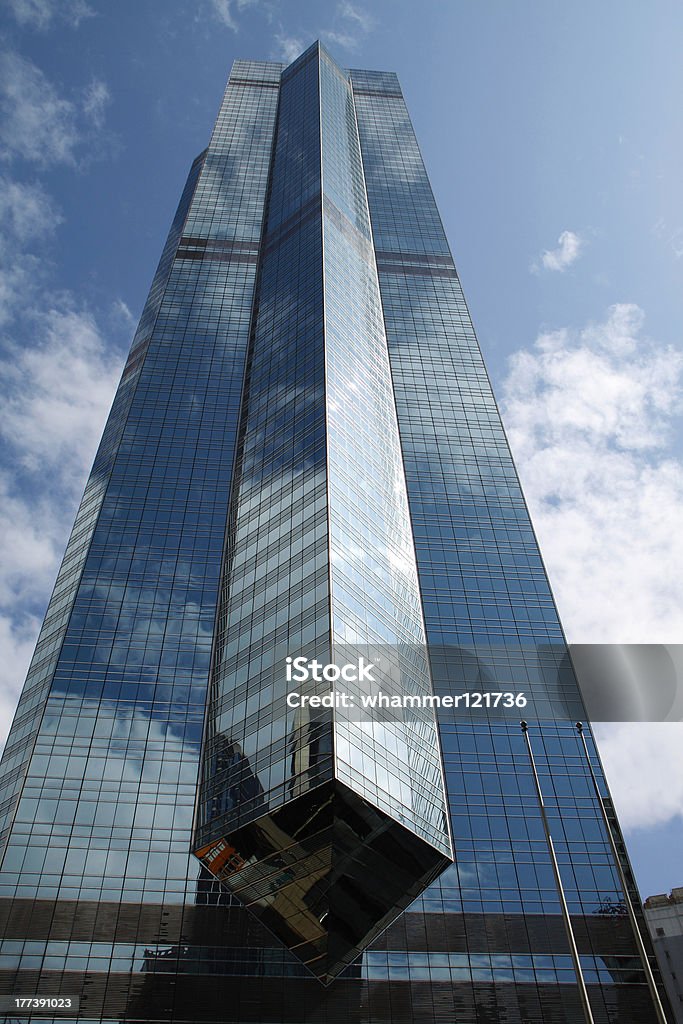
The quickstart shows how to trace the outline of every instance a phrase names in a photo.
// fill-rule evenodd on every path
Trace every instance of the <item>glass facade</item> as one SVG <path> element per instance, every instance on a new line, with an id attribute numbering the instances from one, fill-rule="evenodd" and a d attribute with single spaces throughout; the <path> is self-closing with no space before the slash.
<path id="1" fill-rule="evenodd" d="M 0 768 L 0 994 L 80 997 L 79 1013 L 45 1010 L 40 1019 L 96 1021 L 388 1022 L 582 1022 L 582 1013 L 528 757 L 518 721 L 439 710 L 398 721 L 370 713 L 358 721 L 333 709 L 287 708 L 284 656 L 331 659 L 390 649 L 404 688 L 415 694 L 448 693 L 450 683 L 438 651 L 493 649 L 498 686 L 533 676 L 532 650 L 563 643 L 562 631 L 463 295 L 396 75 L 343 69 L 316 43 L 291 65 L 236 61 L 209 146 L 193 165 L 140 322 L 67 549 Z M 655 1018 L 591 781 L 572 722 L 546 718 L 529 727 L 595 1021 L 647 1024 Z M 581 706 L 572 679 L 564 685 L 569 706 Z M 587 736 L 594 767 L 604 785 L 595 747 Z"/>
<path id="2" fill-rule="evenodd" d="M 435 716 L 415 723 L 352 722 L 330 710 L 291 712 L 286 703 L 285 658 L 306 651 L 328 664 L 341 643 L 349 656 L 355 645 L 375 642 L 423 646 L 422 664 L 415 664 L 414 687 L 431 692 L 407 499 L 350 81 L 325 54 L 313 47 L 282 75 L 278 120 L 253 323 L 211 685 L 197 835 L 197 853 L 202 863 L 320 977 L 329 982 L 451 859 L 446 803 Z"/>

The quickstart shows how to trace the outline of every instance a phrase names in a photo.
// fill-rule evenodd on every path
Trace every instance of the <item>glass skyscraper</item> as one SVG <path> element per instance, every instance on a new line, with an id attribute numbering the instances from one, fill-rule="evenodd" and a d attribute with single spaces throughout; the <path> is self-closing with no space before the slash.
<path id="1" fill-rule="evenodd" d="M 572 719 L 583 715 L 572 671 L 538 671 L 565 648 L 561 628 L 457 274 L 395 74 L 343 70 L 317 42 L 292 64 L 235 62 L 210 143 L 192 166 L 127 361 L 55 586 L 0 767 L 0 988 L 6 1017 L 93 1021 L 228 1021 L 243 1024 L 574 1023 L 584 1020 L 520 717 L 431 708 L 403 718 L 288 705 L 284 658 L 387 657 L 412 696 L 449 693 L 449 672 L 457 662 L 468 680 L 469 652 L 487 650 L 494 690 L 526 689 L 535 700 L 529 727 L 594 1020 L 645 1024 L 656 1020 L 600 811 Z M 33 996 L 66 1000 L 41 1010 L 13 1008 L 12 999 Z M 590 735 L 594 768 L 605 785 Z"/>

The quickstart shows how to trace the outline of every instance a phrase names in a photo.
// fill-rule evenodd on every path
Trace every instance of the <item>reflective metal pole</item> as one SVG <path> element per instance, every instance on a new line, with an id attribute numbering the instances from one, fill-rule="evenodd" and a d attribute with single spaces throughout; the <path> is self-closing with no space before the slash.
<path id="1" fill-rule="evenodd" d="M 597 799 L 605 826 L 624 896 L 624 902 L 632 928 L 659 1024 L 668 1024 L 666 1016 L 659 995 L 647 952 L 644 944 L 639 926 L 629 894 L 627 881 L 612 829 L 600 791 L 599 786 L 591 761 L 583 729 L 583 723 L 577 721 L 576 728 L 581 740 Z"/>
<path id="2" fill-rule="evenodd" d="M 586 1024 L 595 1024 L 591 1009 L 584 977 L 561 878 L 559 867 L 550 830 L 541 788 L 528 731 L 528 725 L 526 721 L 521 721 L 520 725 L 524 735 L 534 778 L 544 829 L 560 902 L 564 924 L 574 968 L 581 1003 Z"/>

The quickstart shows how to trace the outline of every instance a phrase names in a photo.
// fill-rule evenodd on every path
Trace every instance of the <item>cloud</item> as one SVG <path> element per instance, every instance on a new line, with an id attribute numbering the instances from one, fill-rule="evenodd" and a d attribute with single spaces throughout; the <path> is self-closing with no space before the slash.
<path id="1" fill-rule="evenodd" d="M 52 270 L 46 247 L 64 217 L 41 183 L 0 174 L 0 325 L 4 332 L 0 339 L 0 436 L 3 457 L 0 466 L 0 634 L 3 656 L 0 665 L 0 733 L 6 729 L 24 679 L 41 620 L 120 369 L 123 340 L 131 336 L 131 313 L 120 301 L 100 319 L 66 292 L 54 293 L 51 286 Z M 86 144 L 90 158 L 94 144 L 100 142 L 109 92 L 105 83 L 94 79 L 80 97 L 63 97 L 35 64 L 13 51 L 0 52 L 0 158 L 7 162 L 23 159 L 43 167 L 56 163 L 79 168 Z M 68 17 L 75 23 L 89 12 L 85 4 L 65 3 L 61 7 L 39 0 L 12 4 L 17 19 L 44 29 L 53 16 Z"/>
<path id="2" fill-rule="evenodd" d="M 93 440 L 102 424 L 102 412 L 111 402 L 120 366 L 119 353 L 112 357 L 92 313 L 67 306 L 55 306 L 32 315 L 36 341 L 30 346 L 8 345 L 5 375 L 5 389 L 0 434 L 15 451 L 15 457 L 21 466 L 33 473 L 42 473 L 57 470 L 63 482 L 79 478 L 93 452 Z"/>
<path id="3" fill-rule="evenodd" d="M 0 648 L 2 652 L 2 661 L 0 665 L 0 744 L 3 744 L 12 721 L 36 641 L 40 624 L 39 616 L 28 614 L 10 616 L 0 611 Z"/>
<path id="4" fill-rule="evenodd" d="M 0 327 L 14 316 L 19 305 L 38 292 L 44 281 L 44 263 L 37 255 L 26 251 L 26 245 L 31 242 L 35 247 L 49 238 L 62 220 L 61 214 L 41 185 L 18 182 L 0 174 Z"/>
<path id="5" fill-rule="evenodd" d="M 273 59 L 282 61 L 288 64 L 292 63 L 305 49 L 306 45 L 303 39 L 298 37 L 286 35 L 283 31 L 275 34 L 275 40 L 277 45 L 274 54 Z"/>
<path id="6" fill-rule="evenodd" d="M 663 217 L 660 217 L 653 226 L 652 232 L 655 237 L 668 245 L 676 260 L 679 260 L 683 255 L 683 228 L 669 224 Z"/>
<path id="7" fill-rule="evenodd" d="M 1 152 L 5 159 L 17 156 L 43 164 L 56 162 L 74 164 L 74 151 L 79 141 L 79 133 L 76 124 L 76 109 L 73 103 L 58 96 L 54 88 L 39 69 L 28 60 L 13 52 L 5 52 L 0 57 L 0 94 L 5 123 L 0 129 Z"/>
<path id="8" fill-rule="evenodd" d="M 564 230 L 558 238 L 558 248 L 551 250 L 545 250 L 541 256 L 541 265 L 545 270 L 563 272 L 577 260 L 584 246 L 583 239 L 575 232 Z M 531 268 L 536 273 L 539 269 L 538 264 L 534 263 Z"/>
<path id="9" fill-rule="evenodd" d="M 16 308 L 22 297 L 36 289 L 44 275 L 44 268 L 40 260 L 30 254 L 21 254 L 14 260 L 3 260 L 4 265 L 0 269 L 0 327 L 14 316 Z"/>
<path id="10" fill-rule="evenodd" d="M 20 243 L 25 243 L 52 233 L 62 221 L 62 217 L 50 197 L 41 185 L 18 182 L 0 174 L 0 254 L 5 250 L 9 239 L 13 238 Z"/>
<path id="11" fill-rule="evenodd" d="M 109 91 L 102 81 L 93 81 L 86 91 L 81 104 L 59 95 L 54 86 L 34 63 L 13 51 L 5 51 L 0 56 L 0 112 L 3 116 L 0 132 L 0 158 L 6 161 L 19 158 L 44 166 L 55 163 L 76 166 L 79 149 L 93 140 L 93 131 L 102 129 L 104 108 L 109 100 Z"/>
<path id="12" fill-rule="evenodd" d="M 123 345 L 132 332 L 132 315 L 120 299 L 99 319 L 67 293 L 51 293 L 51 267 L 43 249 L 64 218 L 41 184 L 17 181 L 0 175 L 0 326 L 0 402 L 4 413 L 0 419 L 0 563 L 3 569 L 0 578 L 0 740 L 8 727 L 24 679 L 48 595 L 53 584 L 87 472 L 119 374 Z"/>
<path id="13" fill-rule="evenodd" d="M 118 345 L 112 346 L 90 311 L 77 308 L 63 296 L 43 309 L 28 313 L 30 342 L 6 341 L 0 368 L 0 396 L 4 410 L 0 428 L 5 456 L 0 473 L 0 563 L 4 566 L 0 591 L 0 633 L 3 655 L 0 665 L 0 713 L 7 716 L 0 724 L 3 733 L 24 679 L 47 596 L 53 583 L 88 470 L 120 372 L 122 354 Z M 121 310 L 115 309 L 114 316 L 121 322 Z"/>
<path id="14" fill-rule="evenodd" d="M 374 20 L 368 13 L 348 2 L 342 2 L 337 5 L 336 11 L 335 24 L 332 29 L 325 29 L 320 32 L 320 36 L 326 43 L 350 51 L 355 51 L 374 27 Z"/>
<path id="15" fill-rule="evenodd" d="M 331 47 L 336 47 L 352 52 L 358 49 L 366 36 L 373 30 L 375 23 L 373 18 L 361 9 L 348 2 L 342 2 L 336 5 L 332 27 L 320 28 L 317 33 L 320 39 Z M 272 54 L 272 59 L 281 60 L 289 64 L 302 53 L 314 38 L 312 30 L 305 35 L 293 33 L 287 30 L 280 23 L 279 29 L 274 35 L 276 46 Z"/>
<path id="16" fill-rule="evenodd" d="M 8 0 L 9 7 L 18 23 L 42 30 L 49 28 L 53 19 L 58 18 L 76 29 L 83 19 L 94 16 L 95 12 L 84 0 Z"/>
<path id="17" fill-rule="evenodd" d="M 125 337 L 132 336 L 137 326 L 137 320 L 126 303 L 119 298 L 114 301 L 111 308 L 111 317 L 120 327 Z"/>
<path id="18" fill-rule="evenodd" d="M 576 642 L 675 642 L 683 630 L 683 534 L 678 527 L 683 513 L 683 466 L 668 448 L 682 403 L 683 352 L 655 343 L 642 336 L 643 313 L 636 305 L 622 304 L 611 307 L 605 320 L 576 332 L 564 329 L 540 335 L 532 351 L 519 352 L 512 358 L 503 390 L 502 410 L 526 494 L 570 638 Z"/>
<path id="19" fill-rule="evenodd" d="M 677 723 L 622 724 L 603 725 L 595 729 L 601 757 L 605 766 L 612 794 L 622 828 L 627 831 L 661 825 L 675 818 L 683 817 L 683 783 L 682 726 Z"/>
<path id="20" fill-rule="evenodd" d="M 374 27 L 374 20 L 367 12 L 362 10 L 348 2 L 343 2 L 338 5 L 338 12 L 340 16 L 350 22 L 355 24 L 365 33 L 370 32 Z"/>
<path id="21" fill-rule="evenodd" d="M 214 20 L 236 34 L 240 27 L 240 16 L 249 8 L 262 14 L 273 31 L 274 46 L 270 55 L 271 60 L 281 60 L 289 64 L 297 58 L 316 37 L 315 25 L 308 25 L 305 32 L 293 31 L 276 16 L 282 7 L 274 0 L 204 0 Z M 339 2 L 335 7 L 332 26 L 317 29 L 319 38 L 329 44 L 353 52 L 374 27 L 374 19 L 361 8 L 349 2 Z"/>
<path id="22" fill-rule="evenodd" d="M 358 37 L 349 32 L 330 30 L 322 30 L 320 34 L 325 43 L 333 47 L 339 47 L 349 51 L 353 51 L 358 48 L 359 42 Z"/>
<path id="23" fill-rule="evenodd" d="M 577 643 L 676 643 L 683 634 L 683 530 L 683 466 L 670 447 L 679 421 L 683 391 L 683 352 L 645 337 L 643 311 L 634 304 L 612 305 L 603 321 L 578 330 L 562 329 L 540 335 L 532 350 L 514 354 L 502 392 L 502 413 L 568 638 Z M 663 724 L 622 724 L 600 726 L 600 747 L 620 815 L 626 828 L 645 827 L 683 814 L 683 734 L 680 726 Z"/>
<path id="24" fill-rule="evenodd" d="M 215 16 L 218 21 L 233 32 L 237 32 L 237 23 L 234 16 L 232 0 L 211 0 L 211 7 Z"/>
<path id="25" fill-rule="evenodd" d="M 252 7 L 256 7 L 261 4 L 261 0 L 209 0 L 209 5 L 213 15 L 216 20 L 231 31 L 237 33 L 239 26 L 238 16 L 245 10 Z"/>
<path id="26" fill-rule="evenodd" d="M 103 81 L 94 79 L 85 90 L 83 105 L 83 110 L 86 117 L 93 123 L 96 128 L 102 128 L 104 124 L 104 113 L 107 106 L 111 101 L 110 91 L 107 86 Z"/>

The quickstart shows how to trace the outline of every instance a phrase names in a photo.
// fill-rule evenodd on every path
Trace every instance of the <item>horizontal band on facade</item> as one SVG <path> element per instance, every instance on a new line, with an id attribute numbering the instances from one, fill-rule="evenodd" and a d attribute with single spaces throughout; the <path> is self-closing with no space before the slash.
<path id="1" fill-rule="evenodd" d="M 258 255 L 220 250 L 207 249 L 203 250 L 178 249 L 175 258 L 177 260 L 195 260 L 221 262 L 231 262 L 256 264 L 258 260 Z"/>
<path id="2" fill-rule="evenodd" d="M 403 96 L 401 92 L 382 90 L 374 90 L 362 89 L 354 87 L 353 89 L 354 95 L 382 97 L 403 99 Z"/>
<path id="3" fill-rule="evenodd" d="M 378 261 L 377 266 L 378 271 L 385 273 L 400 275 L 432 276 L 447 277 L 452 278 L 457 280 L 457 273 L 454 268 L 436 267 L 422 267 L 411 264 L 386 263 Z"/>
<path id="4" fill-rule="evenodd" d="M 259 245 L 256 241 L 245 241 L 237 239 L 227 239 L 184 235 L 180 239 L 179 246 L 184 247 L 209 248 L 232 249 L 238 251 L 244 251 L 258 253 Z"/>
<path id="5" fill-rule="evenodd" d="M 279 82 L 275 82 L 256 79 L 247 79 L 231 78 L 229 84 L 232 85 L 249 86 L 279 89 L 280 85 Z"/>

